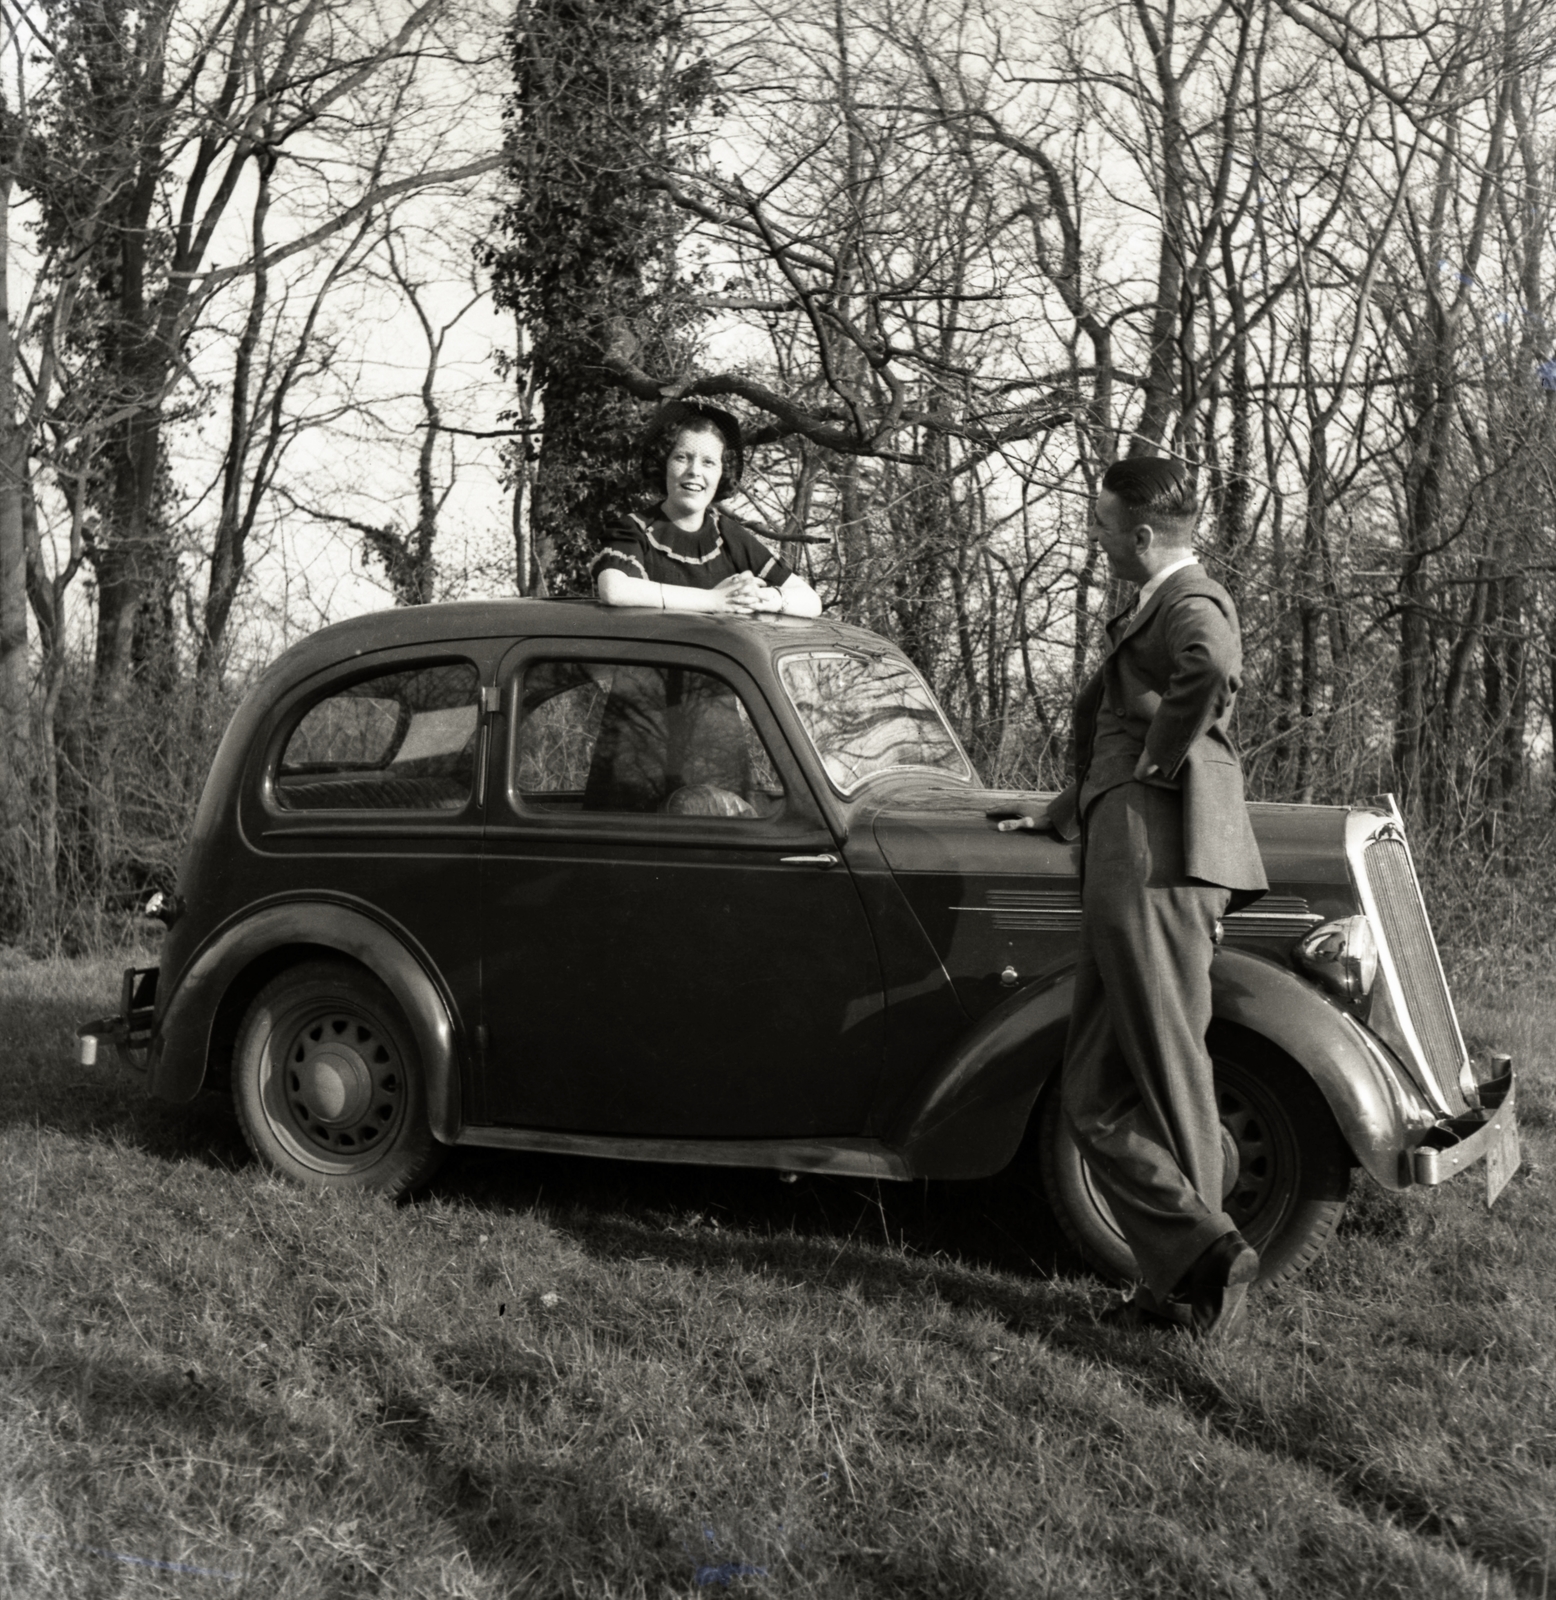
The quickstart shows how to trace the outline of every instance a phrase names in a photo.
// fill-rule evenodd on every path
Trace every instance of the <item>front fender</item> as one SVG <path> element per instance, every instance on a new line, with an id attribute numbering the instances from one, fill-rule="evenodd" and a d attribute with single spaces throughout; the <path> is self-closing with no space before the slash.
<path id="1" fill-rule="evenodd" d="M 148 1055 L 148 1086 L 153 1094 L 173 1102 L 191 1101 L 204 1084 L 218 1009 L 234 983 L 256 962 L 288 947 L 337 953 L 359 961 L 383 982 L 399 1004 L 414 1035 L 426 1074 L 429 1118 L 433 1134 L 443 1143 L 454 1143 L 462 1123 L 457 1051 L 450 1007 L 424 966 L 395 934 L 373 918 L 347 905 L 313 900 L 280 902 L 247 914 L 216 933 L 187 966 L 155 1024 Z"/>
<path id="2" fill-rule="evenodd" d="M 885 1142 L 902 1152 L 912 1177 L 967 1178 L 986 1176 L 1007 1166 L 1021 1143 L 1032 1108 L 1045 1082 L 1061 1062 L 1073 997 L 1073 973 L 1068 971 L 1014 994 L 982 1018 L 909 1098 Z"/>
<path id="3" fill-rule="evenodd" d="M 1385 1048 L 1348 1014 L 1275 960 L 1221 947 L 1212 962 L 1213 1016 L 1261 1037 L 1293 1059 L 1316 1083 L 1358 1163 L 1385 1188 L 1401 1189 L 1411 1182 L 1408 1151 L 1431 1121 L 1431 1113 L 1402 1072 L 1392 1066 Z M 1073 996 L 1073 973 L 1065 972 L 1011 997 L 982 1020 L 929 1075 L 908 1102 L 885 1142 L 902 1153 L 912 1177 L 984 1177 L 1003 1168 L 1015 1156 L 1036 1098 L 1062 1059 Z"/>
<path id="4" fill-rule="evenodd" d="M 1386 1047 L 1339 1005 L 1328 1000 L 1293 971 L 1268 958 L 1223 947 L 1212 964 L 1214 1014 L 1217 1019 L 1238 1024 L 1270 1042 L 1299 1064 L 1317 1085 L 1358 1163 L 1383 1187 L 1399 1191 L 1412 1183 L 1409 1151 L 1433 1122 L 1433 1113 L 1402 1069 L 1394 1065 Z"/>

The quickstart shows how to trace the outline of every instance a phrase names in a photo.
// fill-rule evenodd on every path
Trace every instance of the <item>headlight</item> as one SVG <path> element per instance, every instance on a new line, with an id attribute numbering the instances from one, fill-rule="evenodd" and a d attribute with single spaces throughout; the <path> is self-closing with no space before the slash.
<path id="1" fill-rule="evenodd" d="M 1378 951 L 1376 940 L 1366 915 L 1357 914 L 1347 918 L 1325 923 L 1314 928 L 1299 941 L 1294 954 L 1297 965 L 1333 993 L 1350 1001 L 1360 1000 L 1369 993 L 1377 973 Z"/>

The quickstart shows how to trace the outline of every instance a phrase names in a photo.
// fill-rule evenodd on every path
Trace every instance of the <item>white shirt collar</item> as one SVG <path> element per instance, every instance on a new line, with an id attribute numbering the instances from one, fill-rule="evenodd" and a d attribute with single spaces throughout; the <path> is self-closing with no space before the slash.
<path id="1" fill-rule="evenodd" d="M 1195 563 L 1197 558 L 1193 554 L 1189 554 L 1160 569 L 1156 574 L 1140 587 L 1136 600 L 1135 613 L 1141 611 L 1166 579 L 1182 568 Z"/>

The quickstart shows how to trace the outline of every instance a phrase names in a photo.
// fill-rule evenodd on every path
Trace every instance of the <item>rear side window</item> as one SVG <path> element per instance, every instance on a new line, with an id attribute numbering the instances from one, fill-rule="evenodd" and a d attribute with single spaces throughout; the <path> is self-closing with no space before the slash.
<path id="1" fill-rule="evenodd" d="M 479 706 L 479 674 L 472 663 L 458 662 L 395 670 L 357 681 L 311 706 L 292 731 L 283 750 L 274 785 L 275 800 L 283 809 L 295 811 L 375 810 L 458 811 L 468 803 L 474 783 Z"/>

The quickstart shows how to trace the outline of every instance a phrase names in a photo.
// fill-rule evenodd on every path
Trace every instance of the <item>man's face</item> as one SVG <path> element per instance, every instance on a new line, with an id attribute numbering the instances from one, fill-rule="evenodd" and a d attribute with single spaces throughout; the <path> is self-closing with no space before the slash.
<path id="1" fill-rule="evenodd" d="M 1120 498 L 1111 490 L 1103 489 L 1098 494 L 1088 532 L 1089 537 L 1097 543 L 1107 557 L 1110 569 L 1115 577 L 1130 582 L 1142 582 L 1148 575 L 1141 563 L 1136 529 L 1128 527 L 1129 513 Z"/>

